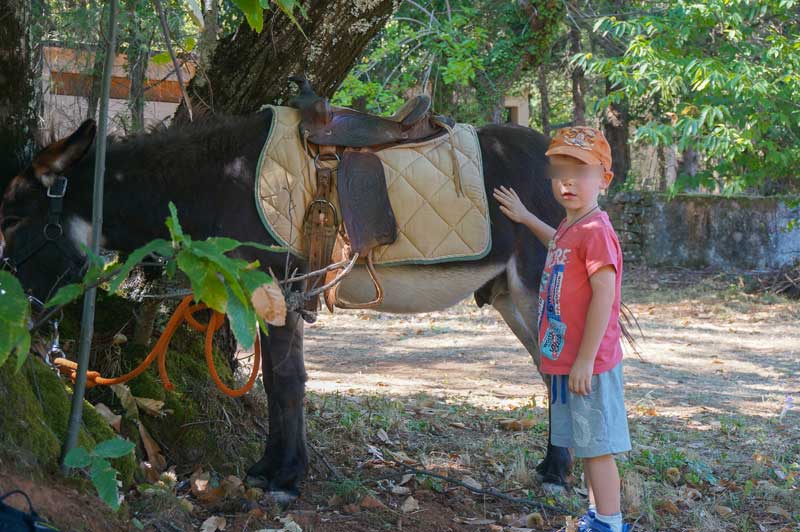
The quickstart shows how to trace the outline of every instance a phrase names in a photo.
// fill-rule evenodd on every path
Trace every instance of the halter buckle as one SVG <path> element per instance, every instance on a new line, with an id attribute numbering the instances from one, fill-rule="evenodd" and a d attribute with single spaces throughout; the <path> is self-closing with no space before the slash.
<path id="1" fill-rule="evenodd" d="M 51 186 L 47 190 L 47 197 L 59 199 L 64 197 L 67 189 L 68 181 L 67 177 L 61 176 L 57 176 L 55 180 Z"/>

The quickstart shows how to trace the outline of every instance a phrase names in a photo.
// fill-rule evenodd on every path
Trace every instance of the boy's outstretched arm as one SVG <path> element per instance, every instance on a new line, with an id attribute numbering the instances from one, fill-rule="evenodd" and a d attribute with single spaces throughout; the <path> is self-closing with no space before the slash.
<path id="1" fill-rule="evenodd" d="M 511 187 L 507 188 L 502 185 L 499 189 L 495 188 L 493 192 L 493 196 L 500 204 L 500 209 L 502 213 L 514 222 L 521 223 L 530 229 L 539 240 L 546 246 L 547 246 L 555 233 L 555 229 L 541 220 L 533 214 L 524 206 L 516 192 Z"/>
<path id="2" fill-rule="evenodd" d="M 616 268 L 611 265 L 605 265 L 594 272 L 589 278 L 592 291 L 592 297 L 587 312 L 585 325 L 576 359 L 571 369 L 569 377 L 569 389 L 574 393 L 587 396 L 591 391 L 591 379 L 594 367 L 594 361 L 599 347 L 608 325 L 616 293 Z"/>

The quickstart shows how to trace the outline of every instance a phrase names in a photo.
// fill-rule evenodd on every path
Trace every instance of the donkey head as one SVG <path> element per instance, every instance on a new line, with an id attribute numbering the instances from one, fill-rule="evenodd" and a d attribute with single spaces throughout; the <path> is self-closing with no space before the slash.
<path id="1" fill-rule="evenodd" d="M 77 175 L 78 164 L 91 148 L 96 132 L 95 121 L 87 120 L 71 135 L 49 145 L 37 154 L 29 166 L 11 180 L 4 193 L 0 207 L 0 263 L 5 268 L 12 269 L 26 289 L 40 299 L 46 299 L 61 284 L 75 280 L 80 274 L 85 258 L 78 243 L 86 243 L 89 226 L 85 219 L 69 213 L 75 212 L 77 200 L 66 194 L 70 178 Z"/>

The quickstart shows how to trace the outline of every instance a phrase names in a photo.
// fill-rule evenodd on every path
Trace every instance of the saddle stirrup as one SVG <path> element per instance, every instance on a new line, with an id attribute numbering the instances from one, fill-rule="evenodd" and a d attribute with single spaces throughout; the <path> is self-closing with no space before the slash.
<path id="1" fill-rule="evenodd" d="M 374 299 L 370 301 L 360 303 L 347 301 L 338 296 L 339 283 L 332 288 L 333 293 L 332 298 L 336 303 L 337 307 L 345 309 L 365 309 L 372 308 L 381 304 L 384 297 L 384 292 L 377 275 L 373 261 L 373 252 L 371 249 L 367 256 L 367 270 L 374 287 L 376 295 Z"/>

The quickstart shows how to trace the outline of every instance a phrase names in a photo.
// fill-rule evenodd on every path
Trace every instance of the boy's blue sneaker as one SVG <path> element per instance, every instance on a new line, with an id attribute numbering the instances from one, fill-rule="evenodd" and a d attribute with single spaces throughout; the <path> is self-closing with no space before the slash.
<path id="1" fill-rule="evenodd" d="M 577 519 L 576 523 L 580 529 L 581 526 L 587 526 L 587 524 L 590 520 L 595 519 L 595 512 L 591 510 L 587 510 L 585 514 Z"/>
<path id="2" fill-rule="evenodd" d="M 612 528 L 606 523 L 597 519 L 595 513 L 588 510 L 585 515 L 578 519 L 577 526 L 578 524 L 578 532 L 612 532 Z M 630 532 L 631 529 L 629 524 L 623 523 L 622 528 L 622 532 Z"/>

